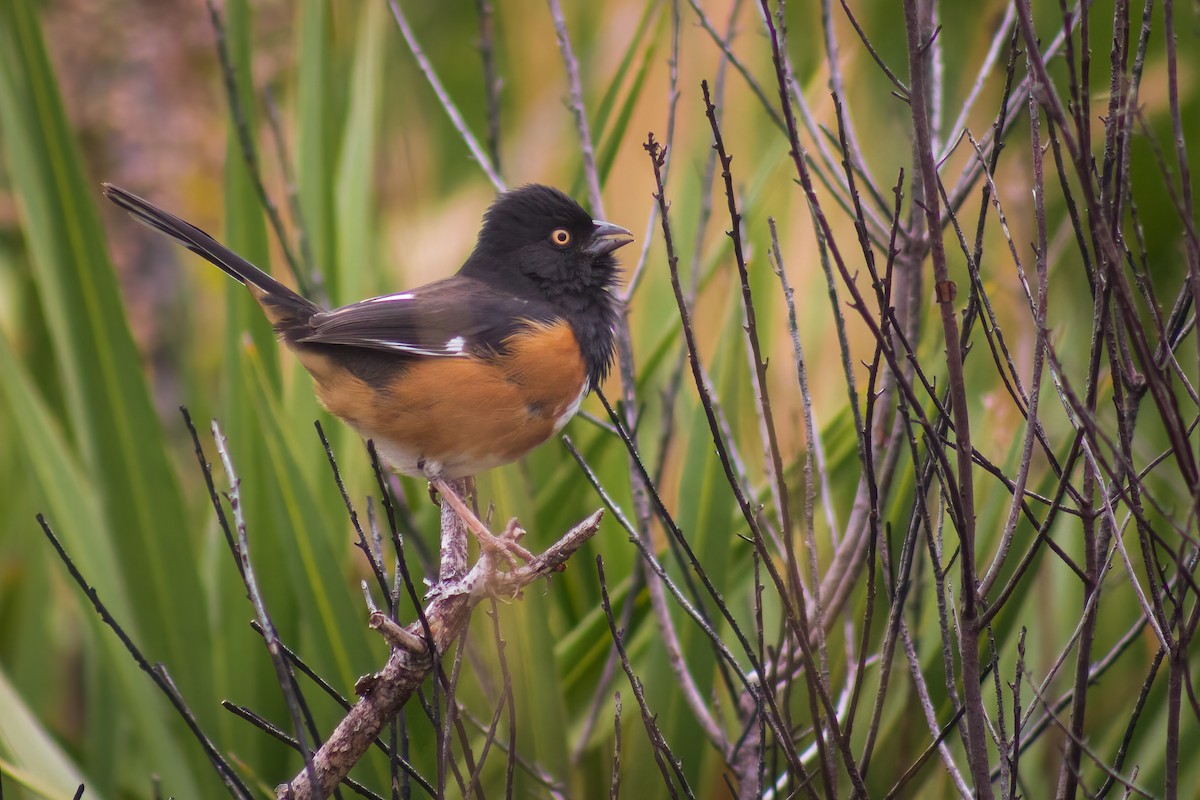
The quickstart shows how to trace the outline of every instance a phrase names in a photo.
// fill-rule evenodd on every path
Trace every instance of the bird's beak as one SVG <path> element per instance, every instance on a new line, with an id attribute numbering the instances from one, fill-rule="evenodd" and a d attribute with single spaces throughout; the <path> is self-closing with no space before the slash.
<path id="1" fill-rule="evenodd" d="M 600 220 L 593 220 L 594 227 L 591 234 L 590 240 L 582 249 L 591 256 L 599 256 L 606 255 L 627 244 L 634 240 L 631 232 L 619 226 Z"/>

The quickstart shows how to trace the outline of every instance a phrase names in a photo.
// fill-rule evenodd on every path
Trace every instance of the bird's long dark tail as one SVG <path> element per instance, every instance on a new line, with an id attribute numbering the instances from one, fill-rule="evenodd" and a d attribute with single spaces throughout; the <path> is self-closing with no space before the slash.
<path id="1" fill-rule="evenodd" d="M 214 239 L 204 231 L 138 196 L 112 184 L 103 183 L 104 195 L 143 223 L 165 234 L 218 267 L 241 283 L 245 284 L 264 309 L 273 325 L 281 331 L 307 323 L 309 317 L 321 311 L 320 307 L 295 292 Z"/>

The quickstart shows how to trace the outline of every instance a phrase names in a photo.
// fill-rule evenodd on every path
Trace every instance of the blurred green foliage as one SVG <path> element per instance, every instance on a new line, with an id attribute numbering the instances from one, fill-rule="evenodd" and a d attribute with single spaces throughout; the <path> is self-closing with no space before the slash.
<path id="1" fill-rule="evenodd" d="M 108 210 L 98 213 L 98 181 L 130 182 L 94 142 L 104 131 L 80 130 L 46 49 L 57 43 L 42 28 L 50 10 L 28 0 L 0 2 L 0 777 L 9 797 L 71 797 L 81 781 L 89 798 L 152 797 L 157 775 L 165 796 L 216 796 L 222 790 L 199 748 L 53 559 L 33 517 L 40 511 L 149 660 L 163 662 L 209 734 L 264 789 L 300 766 L 299 758 L 219 707 L 220 700 L 244 705 L 284 726 L 288 717 L 174 403 L 187 404 L 198 421 L 217 417 L 230 438 L 263 594 L 283 639 L 344 694 L 385 659 L 385 645 L 366 628 L 358 581 L 367 574 L 312 423 L 324 424 L 361 515 L 368 495 L 378 495 L 359 439 L 322 411 L 245 292 L 185 254 L 137 242 L 152 236 Z M 318 274 L 302 276 L 337 304 L 450 274 L 469 250 L 492 192 L 415 65 L 383 4 L 306 1 L 260 11 L 239 0 L 224 5 L 244 113 L 271 193 L 291 224 L 292 249 L 312 252 Z M 696 319 L 705 358 L 755 483 L 767 499 L 723 197 L 702 183 L 710 142 L 698 81 L 715 79 L 721 54 L 685 2 L 579 4 L 567 13 L 595 135 L 608 216 L 639 234 L 651 209 L 653 180 L 642 146 L 646 130 L 665 137 L 674 11 L 680 14 L 679 96 L 669 189 L 685 281 L 695 269 L 700 286 Z M 579 741 L 612 645 L 600 610 L 594 556 L 602 555 L 611 591 L 623 603 L 640 560 L 612 519 L 546 590 L 528 591 L 521 601 L 499 606 L 518 715 L 518 753 L 565 782 L 570 797 L 607 794 L 614 727 L 610 704 L 614 689 L 624 696 L 624 776 L 628 791 L 659 791 L 657 771 L 621 670 L 599 694 L 604 704 L 588 741 Z M 785 310 L 767 265 L 767 215 L 778 220 L 808 355 L 835 520 L 845 523 L 859 473 L 829 301 L 803 196 L 791 178 L 785 140 L 736 71 L 721 100 L 786 458 L 790 466 L 803 459 L 804 441 Z M 632 308 L 641 443 L 648 466 L 664 462 L 663 496 L 740 622 L 753 630 L 752 554 L 688 380 L 673 407 L 674 436 L 661 442 L 667 387 L 682 352 L 679 326 L 657 226 Z M 544 4 L 495 1 L 504 177 L 513 184 L 542 181 L 585 195 L 564 71 Z M 164 192 L 257 264 L 285 274 L 222 100 L 221 75 L 213 51 L 187 80 L 202 85 L 208 108 L 115 105 L 111 128 L 150 128 L 172 115 L 194 114 L 211 147 L 181 174 L 140 162 L 131 190 Z M 500 519 L 518 515 L 539 550 L 600 503 L 559 442 L 481 478 L 480 495 Z M 725 796 L 722 762 L 698 732 L 668 665 L 641 588 L 625 636 L 660 725 L 699 797 Z M 841 18 L 837 20 L 849 87 L 844 101 L 863 139 L 867 165 L 881 187 L 911 162 L 907 111 Z M 486 129 L 475 3 L 410 4 L 411 23 L 468 125 L 478 136 Z M 1043 675 L 1078 621 L 1079 591 L 1048 558 L 1024 597 L 995 622 L 1001 663 L 1012 669 L 1018 630 L 1031 620 L 1026 663 Z M 947 125 L 970 88 L 1005 4 L 942 4 Z M 1149 146 L 1133 146 L 1135 185 L 1149 256 L 1164 296 L 1184 271 L 1178 222 Z M 977 447 L 1006 468 L 1018 459 L 1021 423 L 982 352 L 967 361 Z M 890 694 L 868 786 L 880 796 L 930 740 L 911 688 Z M 1089 710 L 1090 743 L 1111 755 L 1154 643 L 1147 636 L 1108 673 Z M 820 121 L 832 128 L 819 8 L 789 6 L 789 45 L 802 86 Z M 627 457 L 619 439 L 583 418 L 566 430 L 620 504 L 632 514 Z M 499 694 L 491 621 L 477 613 L 459 699 L 486 721 Z M 982 267 L 1010 341 L 1028 350 L 1033 334 L 996 225 Z M 1200 141 L 1200 23 L 1193 3 L 1179 22 L 1183 111 L 1190 142 Z M 852 4 L 883 58 L 902 76 L 906 61 L 900 5 L 879 0 Z M 1148 786 L 1161 785 L 1165 704 L 1156 687 L 1127 759 Z M 918 653 L 944 717 L 948 704 L 930 595 L 913 597 Z M 756 6 L 739 11 L 734 49 L 773 99 L 769 51 Z M 1024 162 L 1001 162 L 998 180 L 1014 237 L 1022 248 L 1033 237 Z M 1148 130 L 1169 143 L 1162 41 L 1153 40 L 1141 102 Z M 688 661 L 730 719 L 730 702 L 704 637 L 678 613 Z M 1060 352 L 1087 359 L 1088 303 L 1056 306 L 1052 328 Z M 1029 755 L 1027 797 L 1048 796 L 1061 735 L 1045 735 Z M 1069 245 L 1054 251 L 1051 293 L 1061 297 L 1086 296 L 1079 256 Z M 992 483 L 979 490 L 980 553 L 990 553 L 1009 496 Z M 1122 580 L 1097 635 L 1104 653 L 1139 612 Z M 435 738 L 418 706 L 405 709 L 414 763 L 434 774 Z M 280 111 L 295 186 L 287 188 L 261 101 L 268 82 Z M 400 481 L 416 528 L 431 548 L 438 525 L 422 485 Z M 911 785 L 909 797 L 949 796 L 950 781 L 934 764 Z M 993 75 L 969 121 L 977 136 L 987 129 L 1001 90 Z M 906 473 L 884 513 L 901 530 L 911 507 L 912 472 Z M 494 754 L 483 774 L 493 797 L 504 791 L 504 757 Z M 341 710 L 313 692 L 317 729 L 328 731 Z M 1050 198 L 1051 237 L 1069 235 L 1061 196 Z M 848 320 L 855 357 L 868 360 L 872 343 L 863 327 Z M 375 787 L 387 784 L 381 757 L 354 773 Z M 518 769 L 517 796 L 548 796 L 545 786 Z M 1165 445 L 1151 419 L 1138 451 L 1149 457 Z M 307 248 L 298 247 L 286 190 L 294 188 Z M 857 636 L 866 592 L 856 591 L 845 629 Z M 841 626 L 831 635 L 834 672 L 845 671 Z M 822 558 L 832 551 L 824 509 L 816 514 Z M 711 195 L 717 211 L 705 229 L 696 230 L 703 199 Z M 121 54 L 106 61 L 117 77 L 96 75 L 116 97 Z M 973 157 L 963 145 L 946 162 L 954 176 Z M 1173 484 L 1169 472 L 1155 485 L 1183 499 L 1195 488 Z M 940 354 L 939 332 L 927 325 L 921 352 Z M 1053 474 L 1040 468 L 1030 489 L 1053 493 Z M 725 22 L 728 4 L 703 4 L 714 26 Z M 175 48 L 172 28 L 153 30 L 156 48 Z M 1195 719 L 1185 725 L 1184 752 L 1200 746 Z M 1058 13 L 1048 2 L 1036 10 L 1049 32 Z M 1200 786 L 1200 763 L 1184 764 L 1187 786 Z M 159 319 L 136 341 L 130 319 Z M 54 15 L 54 31 L 69 25 L 71 4 Z M 173 11 L 207 26 L 200 6 Z M 844 214 L 834 224 L 846 243 L 854 231 Z M 961 255 L 951 263 L 961 287 L 968 285 Z M 978 200 L 968 202 L 963 227 L 973 229 Z M 139 281 L 169 287 L 160 295 L 135 290 Z M 1010 136 L 1013 151 L 1029 140 L 1022 125 Z M 1053 429 L 1066 430 L 1060 409 L 1046 412 Z M 1179 353 L 1181 364 L 1195 364 L 1194 343 Z M 1098 94 L 1107 90 L 1104 69 L 1092 74 Z M 874 642 L 887 610 L 878 600 Z M 767 606 L 767 627 L 778 624 L 778 607 Z"/>

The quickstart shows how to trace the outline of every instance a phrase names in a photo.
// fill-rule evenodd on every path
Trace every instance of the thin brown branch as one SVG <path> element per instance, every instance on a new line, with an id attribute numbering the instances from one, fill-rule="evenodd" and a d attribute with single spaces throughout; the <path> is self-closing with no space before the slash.
<path id="1" fill-rule="evenodd" d="M 605 215 L 593 141 L 583 100 L 582 86 L 578 64 L 567 28 L 560 0 L 547 0 L 555 30 L 558 44 L 567 72 L 570 95 L 569 106 L 574 117 L 583 158 L 585 179 L 587 183 L 589 200 L 592 213 L 604 220 Z"/>
<path id="2" fill-rule="evenodd" d="M 486 109 L 487 129 L 486 139 L 492 165 L 498 175 L 502 175 L 500 145 L 500 94 L 503 83 L 498 73 L 496 61 L 494 26 L 494 11 L 490 0 L 475 0 L 479 27 L 479 38 L 478 45 L 482 66 Z"/>
<path id="3" fill-rule="evenodd" d="M 209 19 L 214 32 L 226 95 L 244 165 L 299 289 L 301 294 L 309 295 L 308 275 L 297 260 L 292 250 L 277 207 L 266 190 L 248 110 L 243 104 L 238 71 L 230 50 L 225 26 L 214 0 L 207 0 Z M 249 74 L 247 65 L 242 68 Z"/>
<path id="4" fill-rule="evenodd" d="M 400 31 L 421 72 L 426 78 L 443 108 L 473 157 L 498 192 L 505 192 L 505 184 L 485 151 L 467 125 L 460 112 L 441 82 L 419 43 L 397 0 L 388 0 L 389 7 Z"/>
<path id="5" fill-rule="evenodd" d="M 970 424 L 957 315 L 953 306 L 953 291 L 941 235 L 940 196 L 930 128 L 930 113 L 927 107 L 926 58 L 921 49 L 928 33 L 920 27 L 915 0 L 904 2 L 910 73 L 910 101 L 917 158 L 922 178 L 923 204 L 937 290 L 938 305 L 944 334 L 949 387 L 957 442 L 958 526 L 962 588 L 962 640 L 960 650 L 968 739 L 968 759 L 979 800 L 989 800 L 994 796 L 990 781 L 986 737 L 985 711 L 980 690 L 980 669 L 978 653 L 978 607 L 975 567 L 975 513 L 970 438 Z"/>
<path id="6" fill-rule="evenodd" d="M 671 750 L 656 721 L 656 715 L 651 712 L 641 682 L 634 672 L 623 643 L 624 631 L 617 628 L 611 607 L 602 557 L 597 555 L 596 562 L 601 592 L 601 602 L 614 644 L 640 710 L 644 726 L 651 744 L 652 753 L 666 787 L 671 796 L 677 800 L 680 796 L 676 786 L 676 781 L 686 796 L 695 799 L 678 760 Z"/>
<path id="7" fill-rule="evenodd" d="M 650 133 L 644 146 L 650 157 L 656 180 L 655 200 L 660 204 L 660 214 L 672 284 L 688 348 L 689 361 L 713 439 L 729 485 L 744 519 L 750 529 L 755 546 L 762 555 L 783 606 L 788 623 L 794 630 L 809 666 L 806 677 L 816 690 L 809 696 L 818 695 L 827 712 L 832 709 L 829 697 L 814 669 L 815 664 L 810 647 L 803 593 L 790 599 L 784 581 L 771 559 L 756 515 L 740 486 L 704 385 L 694 331 L 679 278 L 678 267 L 667 209 L 669 205 L 661 179 L 663 156 L 658 143 Z M 763 693 L 771 706 L 771 723 L 785 748 L 785 754 L 793 771 L 800 776 L 806 774 L 789 737 L 778 729 L 782 719 L 774 705 L 773 693 L 768 691 Z M 793 599 L 802 605 L 798 611 L 794 606 Z M 810 785 L 807 791 L 816 798 Z M 814 712 L 814 721 L 820 716 Z"/>

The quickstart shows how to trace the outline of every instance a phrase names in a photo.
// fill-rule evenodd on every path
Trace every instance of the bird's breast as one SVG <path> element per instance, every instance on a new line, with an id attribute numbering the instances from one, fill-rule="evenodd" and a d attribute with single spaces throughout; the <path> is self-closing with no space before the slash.
<path id="1" fill-rule="evenodd" d="M 408 359 L 391 379 L 370 385 L 328 364 L 304 360 L 316 383 L 318 396 L 329 411 L 345 420 L 367 438 L 374 439 L 380 452 L 395 470 L 406 474 L 427 476 L 436 471 L 445 479 L 475 474 L 516 460 L 560 430 L 576 412 L 589 387 L 585 365 L 570 325 L 558 321 L 544 324 L 530 324 L 505 340 L 504 353 L 481 356 Z"/>

